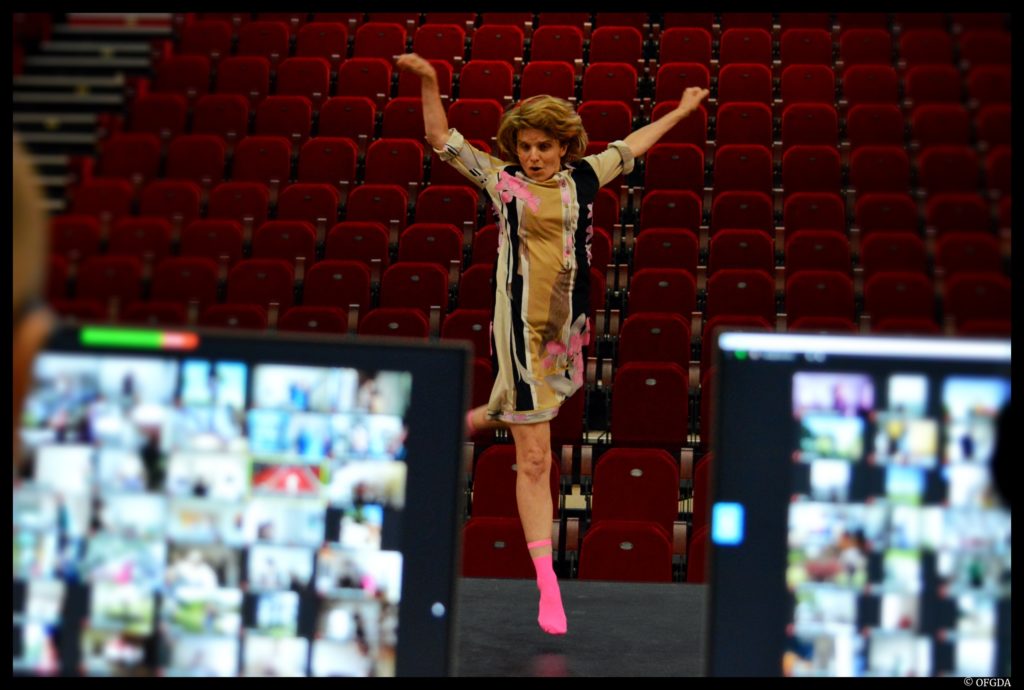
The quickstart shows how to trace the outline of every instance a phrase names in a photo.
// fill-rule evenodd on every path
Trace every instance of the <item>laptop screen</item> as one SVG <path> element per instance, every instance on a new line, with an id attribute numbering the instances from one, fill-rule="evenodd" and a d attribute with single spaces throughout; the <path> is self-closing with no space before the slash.
<path id="1" fill-rule="evenodd" d="M 20 429 L 23 455 L 14 498 L 14 671 L 21 674 L 261 676 L 351 676 L 446 675 L 451 669 L 457 535 L 461 521 L 461 424 L 467 397 L 468 350 L 458 345 L 336 339 L 312 336 L 189 332 L 63 326 L 37 359 Z"/>
<path id="2" fill-rule="evenodd" d="M 726 333 L 720 335 L 712 480 L 709 552 L 709 675 L 878 676 L 1007 676 L 1010 669 L 1010 513 L 1000 498 L 991 474 L 1000 414 L 1010 399 L 1010 342 L 1005 340 Z"/>

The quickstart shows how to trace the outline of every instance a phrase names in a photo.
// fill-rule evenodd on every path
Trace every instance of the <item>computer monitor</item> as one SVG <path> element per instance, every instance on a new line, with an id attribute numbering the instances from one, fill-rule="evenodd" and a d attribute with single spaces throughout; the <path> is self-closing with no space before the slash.
<path id="1" fill-rule="evenodd" d="M 709 552 L 709 675 L 780 676 L 1009 676 L 1010 665 L 1011 520 L 991 475 L 999 415 L 1011 398 L 1009 340 L 815 335 L 731 332 L 720 335 L 713 455 Z"/>
<path id="2" fill-rule="evenodd" d="M 137 676 L 402 676 L 445 675 L 452 672 L 455 592 L 463 497 L 461 459 L 463 413 L 468 401 L 469 347 L 463 344 L 206 330 L 183 331 L 63 324 L 38 358 L 19 430 L 23 454 L 14 497 L 14 673 Z"/>

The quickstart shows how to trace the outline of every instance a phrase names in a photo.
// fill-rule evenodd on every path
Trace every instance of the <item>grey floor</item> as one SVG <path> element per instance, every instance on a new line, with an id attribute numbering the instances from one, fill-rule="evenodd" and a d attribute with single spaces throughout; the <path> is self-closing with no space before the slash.
<path id="1" fill-rule="evenodd" d="M 703 636 L 706 586 L 690 584 L 644 584 L 566 580 L 560 582 L 569 630 L 565 636 L 550 636 L 537 627 L 537 591 L 535 581 L 459 578 L 457 600 L 456 676 L 572 676 L 579 677 L 612 676 L 634 677 L 703 676 Z"/>

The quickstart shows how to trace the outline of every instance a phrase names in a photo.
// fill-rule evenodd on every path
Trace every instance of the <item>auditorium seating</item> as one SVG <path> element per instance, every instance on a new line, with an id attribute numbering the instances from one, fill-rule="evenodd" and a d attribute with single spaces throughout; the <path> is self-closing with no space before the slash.
<path id="1" fill-rule="evenodd" d="M 518 100 L 546 92 L 572 101 L 587 129 L 592 151 L 670 113 L 687 86 L 710 88 L 710 99 L 667 134 L 625 175 L 601 190 L 585 223 L 593 227 L 590 272 L 594 339 L 586 349 L 592 376 L 552 424 L 555 466 L 573 465 L 578 480 L 583 457 L 597 456 L 598 472 L 635 446 L 665 448 L 671 458 L 706 447 L 715 334 L 724 327 L 947 334 L 1009 334 L 1011 215 L 1011 39 L 1006 16 L 905 13 L 403 13 L 207 13 L 182 24 L 132 91 L 67 191 L 67 209 L 52 219 L 49 297 L 63 314 L 100 320 L 471 341 L 475 352 L 473 401 L 482 404 L 493 380 L 489 333 L 500 232 L 493 211 L 475 186 L 441 161 L 425 142 L 418 79 L 395 71 L 392 56 L 415 50 L 435 64 L 449 123 L 489 154 L 503 110 Z M 654 580 L 703 580 L 706 506 L 694 500 L 684 569 L 676 536 L 617 523 L 637 516 L 603 517 L 597 475 L 581 489 L 595 510 L 556 514 L 555 519 L 582 518 L 575 540 L 556 548 L 556 561 L 575 577 L 630 579 L 629 567 Z M 477 515 L 475 502 L 464 535 L 464 573 L 490 577 L 533 577 L 512 555 L 524 556 L 521 527 L 513 518 Z M 489 432 L 471 438 L 476 456 L 488 445 L 507 446 L 508 434 Z M 704 487 L 711 463 L 704 459 L 692 475 Z M 622 560 L 627 539 L 641 560 Z"/>

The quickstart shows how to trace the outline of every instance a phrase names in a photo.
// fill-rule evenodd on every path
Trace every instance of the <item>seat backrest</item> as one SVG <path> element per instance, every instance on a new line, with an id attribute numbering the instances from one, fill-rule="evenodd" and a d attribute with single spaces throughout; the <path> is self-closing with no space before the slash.
<path id="1" fill-rule="evenodd" d="M 225 167 L 227 156 L 227 148 L 224 140 L 219 136 L 211 134 L 187 134 L 175 138 L 168 146 L 165 170 L 165 176 L 170 179 L 184 179 L 193 181 L 205 188 L 217 185 L 224 179 Z"/>
<path id="2" fill-rule="evenodd" d="M 460 73 L 460 97 L 492 99 L 501 102 L 510 102 L 513 95 L 513 68 L 508 62 L 497 60 L 471 60 L 462 69 Z"/>
<path id="3" fill-rule="evenodd" d="M 904 146 L 904 117 L 898 106 L 892 103 L 886 104 L 861 103 L 851 107 L 847 113 L 846 122 L 848 140 L 852 150 L 864 145 L 887 145 Z"/>
<path id="4" fill-rule="evenodd" d="M 332 306 L 347 310 L 350 305 L 358 304 L 360 314 L 365 314 L 370 306 L 370 272 L 366 265 L 358 260 L 346 259 L 325 259 L 318 262 L 306 272 L 303 288 L 303 304 L 310 306 Z"/>
<path id="5" fill-rule="evenodd" d="M 234 265 L 243 256 L 243 232 L 241 222 L 231 219 L 202 218 L 194 220 L 183 228 L 180 239 L 179 256 L 204 257 L 219 260 L 222 256 L 227 257 L 228 267 Z"/>
<path id="6" fill-rule="evenodd" d="M 233 167 L 233 179 L 239 181 L 257 181 L 265 184 L 278 183 L 282 188 L 286 186 L 290 178 L 291 160 L 291 148 L 289 140 L 282 136 L 253 136 L 245 137 L 235 148 Z"/>
<path id="7" fill-rule="evenodd" d="M 372 310 L 361 318 L 357 331 L 359 335 L 369 335 L 390 336 L 426 339 L 430 333 L 430 327 L 427 317 L 418 308 L 398 307 L 379 307 Z"/>
<path id="8" fill-rule="evenodd" d="M 651 227 L 643 230 L 637 237 L 634 245 L 633 268 L 634 272 L 649 268 L 681 268 L 696 276 L 699 251 L 698 241 L 695 231 L 683 228 L 671 228 Z"/>
<path id="9" fill-rule="evenodd" d="M 380 261 L 381 271 L 390 264 L 388 231 L 383 224 L 375 221 L 360 221 L 348 220 L 336 224 L 328 233 L 324 254 L 324 260 L 356 260 L 368 265 L 376 258 Z"/>
<path id="10" fill-rule="evenodd" d="M 521 522 L 518 518 L 498 517 L 474 517 L 464 524 L 462 535 L 462 559 L 461 576 L 466 577 L 493 578 L 511 578 L 528 579 L 536 576 L 523 535 Z"/>
<path id="11" fill-rule="evenodd" d="M 576 59 L 583 59 L 584 38 L 582 30 L 578 26 L 562 25 L 544 25 L 538 27 L 533 34 L 531 42 L 531 59 L 567 61 L 571 63 Z"/>
<path id="12" fill-rule="evenodd" d="M 244 225 L 249 224 L 252 232 L 267 219 L 269 200 L 269 192 L 267 186 L 260 182 L 232 181 L 219 184 L 211 190 L 206 217 L 213 218 L 225 218 L 238 220 Z"/>
<path id="13" fill-rule="evenodd" d="M 770 196 L 764 192 L 736 190 L 722 192 L 714 197 L 711 210 L 711 230 L 712 234 L 721 229 L 732 228 L 752 228 L 761 229 L 767 232 L 774 232 L 773 202 Z"/>
<path id="14" fill-rule="evenodd" d="M 620 447 L 610 449 L 599 458 L 594 471 L 592 503 L 591 526 L 599 524 L 605 520 L 629 520 L 650 521 L 662 528 L 667 536 L 672 534 L 674 523 L 678 517 L 679 485 L 679 470 L 676 462 L 664 449 L 648 448 L 625 448 Z"/>
<path id="15" fill-rule="evenodd" d="M 839 316 L 853 320 L 855 316 L 855 302 L 852 278 L 843 272 L 822 270 L 806 270 L 786 278 L 785 304 L 788 321 L 794 321 L 805 316 Z"/>
<path id="16" fill-rule="evenodd" d="M 734 63 L 723 66 L 719 72 L 718 89 L 718 100 L 720 105 L 728 102 L 741 101 L 759 102 L 768 105 L 772 103 L 772 77 L 770 69 L 763 64 L 745 63 Z"/>
<path id="17" fill-rule="evenodd" d="M 414 307 L 419 309 L 426 315 L 430 314 L 431 307 L 440 306 L 442 319 L 448 308 L 448 272 L 435 264 L 416 261 L 404 261 L 392 265 L 385 271 L 381 281 L 380 298 L 380 307 Z"/>
<path id="18" fill-rule="evenodd" d="M 759 229 L 721 229 L 710 238 L 707 271 L 708 276 L 714 275 L 718 270 L 735 268 L 756 269 L 769 273 L 775 271 L 774 239 L 767 233 Z"/>
<path id="19" fill-rule="evenodd" d="M 816 64 L 791 64 L 782 70 L 780 91 L 783 103 L 790 104 L 806 102 L 833 104 L 836 100 L 835 76 L 831 66 Z"/>
<path id="20" fill-rule="evenodd" d="M 696 305 L 696 284 L 694 276 L 684 269 L 647 268 L 636 272 L 631 279 L 628 300 L 630 314 L 650 311 L 678 313 L 685 319 L 689 319 Z"/>
<path id="21" fill-rule="evenodd" d="M 517 458 L 514 446 L 505 444 L 491 446 L 485 450 L 476 461 L 472 478 L 473 494 L 471 516 L 520 517 L 516 501 L 516 484 Z M 559 463 L 552 452 L 551 457 L 550 487 L 553 506 L 552 518 L 557 518 L 559 511 Z"/>
<path id="22" fill-rule="evenodd" d="M 592 525 L 585 535 L 580 555 L 579 579 L 584 580 L 604 580 L 642 582 L 672 582 L 672 544 L 661 528 L 653 523 L 615 520 L 606 520 L 596 525 Z"/>
<path id="23" fill-rule="evenodd" d="M 339 95 L 326 100 L 320 109 L 319 120 L 318 137 L 343 137 L 358 141 L 362 134 L 367 142 L 374 137 L 376 107 L 372 99 L 364 95 L 354 96 L 347 96 Z"/>
<path id="24" fill-rule="evenodd" d="M 707 299 L 705 315 L 708 320 L 720 315 L 745 315 L 758 316 L 773 324 L 776 316 L 775 289 L 775 281 L 773 276 L 762 270 L 754 269 L 722 268 L 709 277 L 707 283 Z"/>
<path id="25" fill-rule="evenodd" d="M 678 189 L 690 191 L 699 196 L 703 196 L 704 182 L 704 154 L 702 149 L 692 144 L 659 144 L 651 147 L 647 154 L 647 163 L 645 173 L 645 190 L 650 191 L 660 189 Z"/>
<path id="26" fill-rule="evenodd" d="M 782 164 L 782 174 L 784 193 L 788 195 L 796 192 L 809 191 L 839 193 L 842 186 L 842 171 L 840 157 L 836 146 L 818 145 L 794 145 L 784 150 Z"/>
<path id="27" fill-rule="evenodd" d="M 617 365 L 621 366 L 631 362 L 672 362 L 682 367 L 687 367 L 690 359 L 690 324 L 678 314 L 651 312 L 633 314 L 626 318 L 621 327 L 617 355 Z"/>
<path id="28" fill-rule="evenodd" d="M 687 372 L 676 364 L 660 362 L 633 362 L 620 367 L 616 373 L 613 386 L 614 396 L 611 414 L 611 428 L 613 443 L 620 445 L 650 446 L 672 448 L 680 447 L 685 443 L 688 431 L 688 395 Z"/>
<path id="29" fill-rule="evenodd" d="M 817 103 L 799 103 L 785 107 L 782 118 L 782 139 L 784 150 L 794 145 L 821 145 L 835 147 L 838 142 L 838 117 L 835 109 L 831 104 Z"/>
<path id="30" fill-rule="evenodd" d="M 693 62 L 708 65 L 712 57 L 712 37 L 709 31 L 700 27 L 692 27 L 676 26 L 667 28 L 661 34 L 659 44 L 659 63 L 663 65 L 674 62 Z"/>
<path id="31" fill-rule="evenodd" d="M 923 273 L 927 272 L 927 254 L 924 240 L 916 234 L 908 232 L 878 230 L 867 236 L 862 240 L 860 248 L 860 262 L 866 282 L 876 273 L 886 271 L 906 271 Z"/>
<path id="32" fill-rule="evenodd" d="M 591 33 L 589 48 L 589 59 L 592 64 L 596 62 L 625 62 L 634 64 L 642 58 L 643 50 L 643 36 L 638 28 L 631 26 L 615 25 L 611 26 L 599 26 Z"/>
<path id="33" fill-rule="evenodd" d="M 910 162 L 905 150 L 895 146 L 863 146 L 851 152 L 849 174 L 851 186 L 855 189 L 859 198 L 863 193 L 878 192 L 903 193 L 908 191 L 910 183 Z"/>
<path id="34" fill-rule="evenodd" d="M 744 63 L 767 65 L 772 65 L 772 41 L 771 34 L 763 28 L 738 28 L 724 29 L 720 37 L 719 44 L 719 56 L 720 64 L 724 66 L 729 64 Z"/>
<path id="35" fill-rule="evenodd" d="M 846 235 L 846 214 L 844 201 L 837 192 L 796 192 L 787 196 L 783 208 L 783 218 L 787 236 L 791 236 L 797 232 L 806 229 L 829 230 Z"/>
<path id="36" fill-rule="evenodd" d="M 714 167 L 714 197 L 722 192 L 732 190 L 753 191 L 762 192 L 769 195 L 772 193 L 772 162 L 770 150 L 763 146 L 734 144 L 723 146 L 716 152 Z"/>
<path id="37" fill-rule="evenodd" d="M 253 134 L 262 136 L 273 135 L 285 137 L 297 149 L 309 138 L 312 118 L 312 106 L 309 98 L 305 96 L 285 95 L 272 95 L 267 97 L 257 106 L 253 128 Z"/>
<path id="38" fill-rule="evenodd" d="M 364 96 L 369 98 L 375 103 L 386 101 L 390 95 L 391 85 L 392 65 L 390 61 L 379 57 L 354 56 L 341 63 L 338 69 L 336 96 Z"/>
<path id="39" fill-rule="evenodd" d="M 644 195 L 640 209 L 640 221 L 639 228 L 641 232 L 650 227 L 680 227 L 696 231 L 700 228 L 702 217 L 701 213 L 702 199 L 698 194 L 690 190 L 664 189 L 649 191 Z"/>
<path id="40" fill-rule="evenodd" d="M 320 136 L 308 140 L 302 147 L 299 154 L 297 177 L 298 183 L 326 183 L 332 185 L 334 189 L 346 188 L 356 182 L 358 150 L 353 140 L 345 137 L 334 137 Z"/>
<path id="41" fill-rule="evenodd" d="M 849 239 L 843 234 L 828 230 L 818 230 L 808 229 L 798 234 L 787 237 L 785 248 L 785 263 L 787 276 L 802 270 L 815 269 L 834 270 L 850 274 L 851 268 L 851 256 Z"/>
<path id="42" fill-rule="evenodd" d="M 781 63 L 783 68 L 796 64 L 813 64 L 831 66 L 833 62 L 833 46 L 831 34 L 831 28 L 783 28 L 780 43 L 780 51 Z"/>
<path id="43" fill-rule="evenodd" d="M 491 24 L 485 23 L 474 32 L 471 47 L 471 59 L 503 60 L 512 64 L 516 58 L 523 58 L 524 40 L 522 25 Z"/>
<path id="44" fill-rule="evenodd" d="M 407 32 L 405 27 L 400 24 L 370 21 L 362 25 L 356 30 L 352 53 L 353 57 L 373 57 L 389 59 L 406 51 Z"/>
<path id="45" fill-rule="evenodd" d="M 375 221 L 388 227 L 390 223 L 395 222 L 399 232 L 406 227 L 408 212 L 408 193 L 403 187 L 393 184 L 376 184 L 364 183 L 357 186 L 350 194 L 348 199 L 346 220 Z"/>
<path id="46" fill-rule="evenodd" d="M 270 302 L 278 302 L 281 313 L 293 304 L 294 270 L 290 262 L 279 258 L 253 258 L 238 262 L 228 274 L 226 303 L 237 304 L 255 304 L 269 311 Z"/>
<path id="47" fill-rule="evenodd" d="M 557 61 L 547 61 L 531 60 L 523 69 L 520 85 L 520 98 L 524 99 L 536 95 L 546 94 L 567 100 L 575 95 L 575 78 L 573 68 L 568 63 Z"/>
<path id="48" fill-rule="evenodd" d="M 935 304 L 934 287 L 931 280 L 924 274 L 917 272 L 893 271 L 891 272 L 875 272 L 864 284 L 864 312 L 870 316 L 872 324 L 877 324 L 891 317 L 935 318 Z"/>

